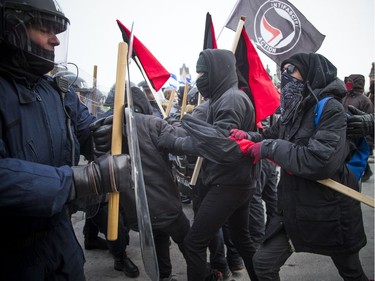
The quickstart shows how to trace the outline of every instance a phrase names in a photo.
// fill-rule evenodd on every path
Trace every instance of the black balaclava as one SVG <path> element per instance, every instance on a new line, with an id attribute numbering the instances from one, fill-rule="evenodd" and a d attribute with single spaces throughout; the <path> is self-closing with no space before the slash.
<path id="1" fill-rule="evenodd" d="M 32 84 L 39 80 L 42 76 L 50 71 L 54 68 L 54 63 L 41 59 L 37 56 L 27 52 L 20 50 L 15 49 L 3 42 L 0 45 L 0 51 L 1 55 L 0 62 L 0 68 L 15 77 L 19 79 L 25 79 Z"/>
<path id="2" fill-rule="evenodd" d="M 196 85 L 199 91 L 204 98 L 208 98 L 210 93 L 209 92 L 209 85 L 208 70 L 208 66 L 203 54 L 204 53 L 200 53 L 199 57 L 197 61 L 196 68 L 196 72 L 199 73 L 203 72 L 203 76 L 202 74 L 196 81 Z"/>

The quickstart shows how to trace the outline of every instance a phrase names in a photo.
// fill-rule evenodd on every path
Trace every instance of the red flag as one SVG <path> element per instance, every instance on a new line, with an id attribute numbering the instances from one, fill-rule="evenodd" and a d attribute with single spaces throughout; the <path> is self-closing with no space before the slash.
<path id="1" fill-rule="evenodd" d="M 280 95 L 268 74 L 264 68 L 256 50 L 255 49 L 246 32 L 245 28 L 243 28 L 236 50 L 235 55 L 237 62 L 237 70 L 246 81 L 251 92 L 256 114 L 256 124 L 274 113 L 277 108 L 280 104 Z"/>
<path id="2" fill-rule="evenodd" d="M 204 38 L 204 42 L 203 49 L 217 49 L 217 45 L 214 28 L 211 15 L 207 12 L 206 16 L 206 20 Z"/>
<path id="3" fill-rule="evenodd" d="M 161 88 L 167 81 L 170 77 L 170 74 L 151 53 L 134 35 L 133 47 L 133 51 L 132 58 L 137 57 L 142 65 L 142 69 L 143 68 L 155 91 L 159 91 Z M 118 25 L 121 31 L 124 42 L 130 43 L 129 42 L 130 31 L 118 20 L 117 21 Z M 135 61 L 140 68 L 136 60 Z"/>

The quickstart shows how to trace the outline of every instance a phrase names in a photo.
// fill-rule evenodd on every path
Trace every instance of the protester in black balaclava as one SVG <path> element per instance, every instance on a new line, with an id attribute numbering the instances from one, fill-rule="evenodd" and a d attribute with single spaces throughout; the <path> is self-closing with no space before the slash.
<path id="1" fill-rule="evenodd" d="M 320 184 L 317 180 L 331 178 L 355 190 L 359 190 L 358 181 L 346 165 L 346 159 L 350 151 L 349 143 L 346 138 L 346 116 L 344 108 L 340 101 L 346 94 L 345 84 L 337 76 L 337 69 L 330 61 L 320 54 L 310 53 L 299 53 L 282 62 L 281 67 L 281 87 L 282 104 L 281 117 L 276 124 L 254 137 L 250 135 L 250 140 L 257 142 L 249 147 L 247 152 L 255 162 L 266 158 L 278 164 L 281 168 L 278 186 L 278 200 L 279 214 L 271 220 L 266 231 L 266 239 L 253 257 L 254 267 L 259 280 L 280 280 L 279 271 L 293 252 L 307 252 L 329 256 L 337 268 L 340 275 L 344 280 L 368 280 L 362 268 L 359 257 L 359 250 L 366 245 L 366 240 L 360 203 Z M 324 105 L 318 124 L 315 123 L 316 110 L 315 104 L 326 97 L 330 97 Z"/>
<path id="2" fill-rule="evenodd" d="M 195 130 L 189 130 L 189 136 L 177 138 L 171 134 L 162 134 L 157 142 L 160 149 L 167 149 L 170 153 L 200 156 L 205 157 L 200 172 L 200 190 L 204 190 L 201 204 L 195 216 L 193 224 L 185 239 L 184 244 L 186 249 L 188 278 L 189 281 L 220 280 L 221 276 L 216 272 L 207 272 L 207 264 L 206 260 L 207 248 L 212 238 L 227 221 L 228 223 L 232 239 L 246 267 L 248 273 L 252 281 L 256 281 L 257 279 L 253 269 L 252 258 L 256 250 L 250 239 L 248 211 L 249 205 L 254 192 L 259 170 L 257 165 L 253 165 L 246 157 L 238 159 L 231 158 L 225 145 L 225 140 L 213 141 L 205 145 L 215 132 L 227 138 L 231 129 L 236 128 L 248 131 L 255 131 L 255 113 L 254 108 L 248 96 L 242 91 L 238 89 L 238 80 L 236 70 L 236 61 L 233 53 L 229 50 L 213 49 L 206 49 L 200 53 L 196 67 L 198 78 L 196 82 L 197 87 L 202 96 L 209 99 L 206 121 L 202 127 L 197 126 Z M 181 122 L 184 128 L 188 127 L 189 120 L 193 122 L 194 118 L 189 115 L 185 115 Z M 194 135 L 199 135 L 201 139 L 195 139 Z M 195 140 L 203 144 L 203 146 L 197 145 Z M 190 123 L 191 126 L 200 123 L 196 119 L 197 123 Z M 228 143 L 233 144 L 228 138 Z"/>

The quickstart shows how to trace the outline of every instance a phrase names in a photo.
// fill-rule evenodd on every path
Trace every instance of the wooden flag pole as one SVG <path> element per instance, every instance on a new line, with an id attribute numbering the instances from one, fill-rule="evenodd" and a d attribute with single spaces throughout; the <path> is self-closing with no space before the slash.
<path id="1" fill-rule="evenodd" d="M 163 118 L 167 117 L 166 113 L 163 108 L 161 104 L 159 99 L 157 98 L 156 93 L 153 87 L 152 87 L 150 82 L 147 76 L 139 59 L 137 56 L 134 56 L 134 58 L 136 61 L 136 62 L 140 69 L 143 76 L 151 91 L 160 110 L 163 116 Z"/>
<path id="2" fill-rule="evenodd" d="M 235 37 L 233 42 L 231 51 L 234 53 L 235 53 L 244 24 L 246 18 L 245 16 L 241 16 L 236 32 Z M 198 157 L 195 165 L 193 173 L 191 178 L 190 185 L 195 187 L 197 179 L 199 175 L 199 171 L 200 171 L 203 160 L 203 158 L 202 157 Z"/>
<path id="3" fill-rule="evenodd" d="M 232 46 L 231 50 L 234 54 L 237 48 L 238 44 L 242 31 L 246 18 L 245 16 L 241 16 L 241 17 L 238 24 Z"/>
<path id="4" fill-rule="evenodd" d="M 346 186 L 342 184 L 331 179 L 325 179 L 321 180 L 317 180 L 317 181 L 325 186 L 352 198 L 365 204 L 373 208 L 375 207 L 374 203 L 374 199 L 361 193 Z"/>
<path id="5" fill-rule="evenodd" d="M 125 88 L 126 74 L 127 60 L 128 44 L 124 42 L 120 42 L 118 46 L 117 72 L 116 76 L 115 93 L 114 103 L 113 122 L 112 136 L 111 153 L 113 155 L 117 155 L 122 153 L 122 121 L 124 114 L 124 104 Z M 108 216 L 107 239 L 111 241 L 117 240 L 118 236 L 119 208 L 119 191 L 114 191 L 109 193 L 108 206 Z"/>
<path id="6" fill-rule="evenodd" d="M 174 89 L 173 89 L 170 95 L 168 104 L 166 110 L 166 116 L 168 117 L 170 113 L 173 103 L 173 101 L 175 97 L 176 90 Z"/>
<path id="7" fill-rule="evenodd" d="M 93 88 L 92 105 L 92 112 L 96 117 L 97 111 L 97 106 L 96 98 L 97 88 L 97 69 L 98 69 L 97 65 L 94 65 L 93 72 Z"/>
<path id="8" fill-rule="evenodd" d="M 200 92 L 198 92 L 198 97 L 197 106 L 199 106 L 202 102 L 202 96 Z"/>
<path id="9" fill-rule="evenodd" d="M 187 97 L 188 92 L 189 88 L 189 85 L 187 81 L 185 84 L 183 97 L 181 109 L 180 120 L 182 119 L 185 113 Z"/>
<path id="10" fill-rule="evenodd" d="M 192 186 L 195 186 L 199 175 L 200 170 L 203 160 L 203 158 L 202 157 L 198 157 L 196 161 L 196 162 L 193 173 L 191 179 L 190 183 L 188 183 Z"/>

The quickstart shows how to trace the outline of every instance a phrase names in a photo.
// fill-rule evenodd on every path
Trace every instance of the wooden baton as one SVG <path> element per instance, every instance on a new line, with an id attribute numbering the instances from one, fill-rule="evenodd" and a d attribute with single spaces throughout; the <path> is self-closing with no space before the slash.
<path id="1" fill-rule="evenodd" d="M 112 136 L 111 155 L 117 155 L 122 153 L 122 121 L 124 114 L 124 107 L 125 85 L 126 74 L 127 60 L 128 44 L 124 42 L 120 42 L 118 46 L 117 72 L 116 76 L 115 93 L 114 103 L 113 122 Z M 118 236 L 119 208 L 119 192 L 115 190 L 115 191 L 109 193 L 108 204 L 108 218 L 107 239 L 111 241 L 117 240 Z"/>

